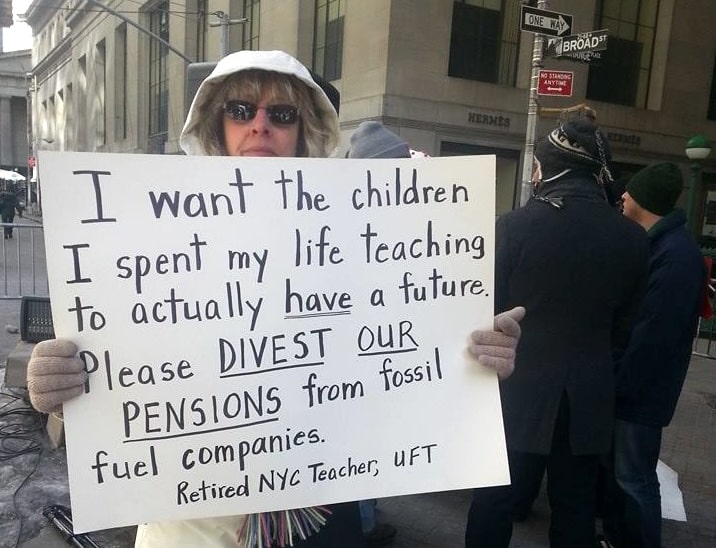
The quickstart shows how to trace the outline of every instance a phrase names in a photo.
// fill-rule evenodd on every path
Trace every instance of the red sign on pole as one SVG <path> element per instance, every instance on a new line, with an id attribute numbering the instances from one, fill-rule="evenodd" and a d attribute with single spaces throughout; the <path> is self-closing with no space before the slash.
<path id="1" fill-rule="evenodd" d="M 28 165 L 30 168 L 34 168 L 36 165 L 36 158 L 33 156 L 29 156 L 28 159 Z"/>
<path id="2" fill-rule="evenodd" d="M 538 95 L 571 96 L 572 94 L 573 72 L 569 71 L 539 70 L 538 90 L 537 91 Z"/>

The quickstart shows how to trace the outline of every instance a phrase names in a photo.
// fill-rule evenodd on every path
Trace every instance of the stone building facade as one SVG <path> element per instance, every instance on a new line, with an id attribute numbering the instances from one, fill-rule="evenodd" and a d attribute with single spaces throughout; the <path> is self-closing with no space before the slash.
<path id="1" fill-rule="evenodd" d="M 0 169 L 17 172 L 26 177 L 28 170 L 28 112 L 27 108 L 28 82 L 28 76 L 32 67 L 31 52 L 27 50 L 4 52 L 0 51 Z"/>
<path id="2" fill-rule="evenodd" d="M 194 63 L 214 63 L 224 52 L 242 49 L 284 49 L 330 80 L 341 91 L 341 126 L 345 145 L 352 130 L 363 120 L 378 119 L 430 156 L 491 153 L 497 156 L 497 214 L 519 205 L 528 123 L 527 107 L 533 67 L 533 33 L 522 29 L 521 4 L 535 1 L 506 0 L 150 0 L 143 2 L 116 0 L 34 0 L 26 16 L 33 29 L 33 128 L 39 148 L 85 151 L 179 153 L 178 138 L 191 95 Z M 716 3 L 711 0 L 552 0 L 538 5 L 572 15 L 572 34 L 608 28 L 608 48 L 592 63 L 544 56 L 543 68 L 573 72 L 572 96 L 540 96 L 535 134 L 539 137 L 553 127 L 558 110 L 583 102 L 594 108 L 612 143 L 615 175 L 625 177 L 654 160 L 672 160 L 683 166 L 685 179 L 696 176 L 694 212 L 698 232 L 704 231 L 709 197 L 716 199 L 716 153 L 692 170 L 683 150 L 689 137 L 699 133 L 716 140 L 716 94 L 714 87 L 716 36 L 711 30 L 716 17 Z"/>

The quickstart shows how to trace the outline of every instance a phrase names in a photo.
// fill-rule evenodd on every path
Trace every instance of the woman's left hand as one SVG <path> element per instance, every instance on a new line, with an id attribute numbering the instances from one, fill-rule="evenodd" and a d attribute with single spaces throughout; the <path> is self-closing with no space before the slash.
<path id="1" fill-rule="evenodd" d="M 478 330 L 471 333 L 467 351 L 479 361 L 481 365 L 495 370 L 500 380 L 508 378 L 514 371 L 516 348 L 521 334 L 520 321 L 524 318 L 526 311 L 524 307 L 517 307 L 497 315 L 494 320 L 494 331 Z"/>

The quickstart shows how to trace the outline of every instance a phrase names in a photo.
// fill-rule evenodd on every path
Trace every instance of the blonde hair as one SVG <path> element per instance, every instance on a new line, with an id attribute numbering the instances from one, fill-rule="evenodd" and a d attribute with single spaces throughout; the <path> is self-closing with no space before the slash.
<path id="1" fill-rule="evenodd" d="M 313 98 L 313 91 L 295 76 L 266 70 L 250 69 L 231 74 L 216 84 L 205 102 L 198 107 L 199 122 L 192 131 L 197 137 L 205 151 L 210 155 L 227 155 L 224 140 L 223 119 L 224 115 L 223 106 L 226 101 L 239 98 L 251 102 L 258 103 L 263 96 L 267 95 L 270 102 L 292 104 L 299 108 L 299 133 L 296 153 L 296 157 L 327 157 L 338 144 L 338 128 L 335 120 L 321 112 Z"/>

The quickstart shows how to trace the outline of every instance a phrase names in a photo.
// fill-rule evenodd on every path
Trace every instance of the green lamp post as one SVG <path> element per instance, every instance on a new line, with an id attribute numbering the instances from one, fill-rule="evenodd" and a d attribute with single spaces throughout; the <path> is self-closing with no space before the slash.
<path id="1" fill-rule="evenodd" d="M 686 142 L 685 153 L 688 159 L 691 160 L 690 171 L 690 181 L 688 193 L 687 213 L 688 225 L 692 234 L 696 236 L 697 231 L 696 222 L 694 218 L 698 184 L 699 184 L 701 168 L 701 162 L 710 155 L 712 148 L 711 144 L 708 138 L 703 135 L 694 135 Z"/>

